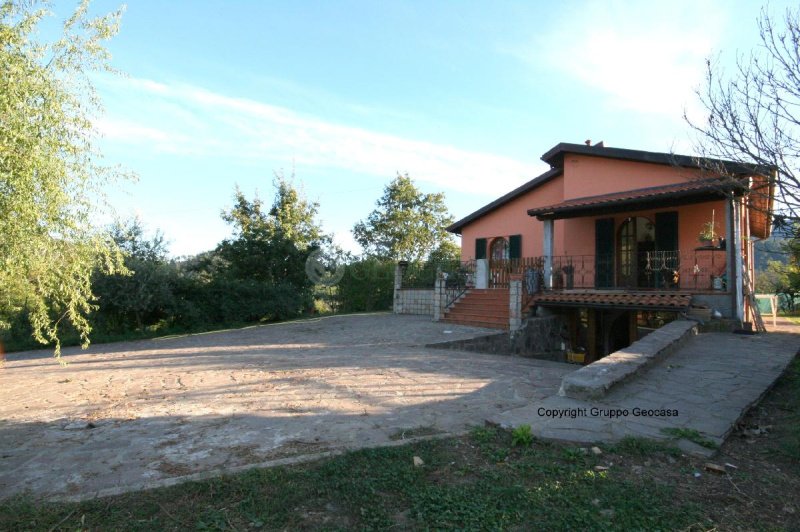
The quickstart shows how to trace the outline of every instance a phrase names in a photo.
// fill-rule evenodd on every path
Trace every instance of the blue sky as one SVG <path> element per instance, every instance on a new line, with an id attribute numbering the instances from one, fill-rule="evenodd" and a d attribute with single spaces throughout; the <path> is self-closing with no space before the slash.
<path id="1" fill-rule="evenodd" d="M 269 202 L 274 171 L 294 172 L 308 197 L 319 202 L 322 223 L 345 248 L 357 251 L 349 229 L 372 210 L 385 185 L 399 172 L 408 172 L 424 191 L 444 191 L 451 213 L 458 219 L 547 169 L 538 157 L 558 142 L 604 141 L 607 146 L 692 153 L 692 140 L 681 113 L 700 116 L 693 90 L 702 84 L 705 58 L 719 54 L 724 65 L 757 44 L 756 18 L 761 4 L 749 1 L 381 2 L 130 1 L 118 36 L 109 45 L 114 65 L 127 77 L 96 76 L 96 84 L 106 110 L 96 123 L 105 158 L 139 174 L 138 182 L 116 184 L 109 189 L 109 199 L 122 218 L 138 215 L 150 230 L 162 229 L 175 256 L 209 250 L 231 232 L 218 214 L 231 204 L 235 183 L 251 196 L 256 192 Z M 117 2 L 95 0 L 92 12 L 107 12 L 117 7 Z M 52 10 L 66 16 L 74 3 L 57 1 Z M 790 3 L 772 2 L 769 10 L 779 13 Z"/>

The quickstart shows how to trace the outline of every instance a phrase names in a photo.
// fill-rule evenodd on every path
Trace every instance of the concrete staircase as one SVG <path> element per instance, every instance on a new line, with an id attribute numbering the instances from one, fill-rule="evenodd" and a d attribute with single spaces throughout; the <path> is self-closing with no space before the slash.
<path id="1" fill-rule="evenodd" d="M 441 321 L 448 323 L 507 330 L 509 326 L 509 289 L 472 289 L 467 292 L 448 309 Z"/>

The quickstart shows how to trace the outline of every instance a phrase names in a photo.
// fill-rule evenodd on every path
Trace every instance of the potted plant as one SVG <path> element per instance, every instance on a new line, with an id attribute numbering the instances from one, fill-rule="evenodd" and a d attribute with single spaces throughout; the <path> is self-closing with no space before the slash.
<path id="1" fill-rule="evenodd" d="M 712 247 L 714 241 L 716 237 L 714 216 L 714 211 L 712 210 L 712 220 L 703 224 L 701 232 L 699 234 L 699 240 L 702 246 L 707 247 Z"/>

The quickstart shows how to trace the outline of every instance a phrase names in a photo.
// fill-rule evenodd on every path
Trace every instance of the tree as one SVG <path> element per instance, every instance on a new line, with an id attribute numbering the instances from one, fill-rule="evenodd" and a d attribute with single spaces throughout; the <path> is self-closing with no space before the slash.
<path id="1" fill-rule="evenodd" d="M 302 250 L 306 250 L 312 247 L 319 247 L 330 244 L 332 238 L 324 233 L 319 223 L 316 219 L 318 215 L 319 203 L 309 201 L 294 185 L 294 171 L 289 179 L 285 178 L 282 172 L 276 172 L 273 184 L 276 190 L 274 200 L 269 213 L 274 232 L 280 232 Z"/>
<path id="2" fill-rule="evenodd" d="M 784 263 L 777 261 L 769 261 L 766 271 L 758 272 L 756 279 L 756 291 L 763 293 L 771 293 L 782 297 L 781 301 L 785 307 L 791 312 L 795 311 L 794 300 L 800 293 L 800 269 L 793 265 Z"/>
<path id="3" fill-rule="evenodd" d="M 237 186 L 235 194 L 235 205 L 228 211 L 223 211 L 222 218 L 234 226 L 234 238 L 227 239 L 218 246 L 217 253 L 224 260 L 226 272 L 230 278 L 262 282 L 274 287 L 283 285 L 295 291 L 298 302 L 306 302 L 310 299 L 311 283 L 305 272 L 305 262 L 311 252 L 330 240 L 316 220 L 318 205 L 309 201 L 288 181 L 276 174 L 275 186 L 276 190 L 272 205 L 267 212 L 258 196 L 250 201 Z"/>
<path id="4" fill-rule="evenodd" d="M 96 19 L 87 17 L 88 1 L 82 2 L 63 26 L 63 36 L 54 42 L 38 42 L 36 36 L 37 25 L 48 13 L 35 7 L 36 2 L 0 2 L 0 302 L 0 327 L 8 327 L 12 316 L 27 312 L 35 340 L 45 344 L 54 342 L 56 357 L 60 354 L 60 328 L 66 321 L 79 332 L 83 348 L 88 345 L 91 327 L 86 317 L 92 309 L 91 275 L 97 265 L 110 272 L 124 270 L 121 256 L 115 245 L 91 224 L 97 208 L 95 201 L 102 182 L 120 175 L 120 171 L 100 165 L 93 143 L 92 119 L 99 110 L 99 101 L 88 77 L 90 71 L 109 69 L 108 54 L 102 43 L 117 32 L 121 10 Z"/>
<path id="5" fill-rule="evenodd" d="M 116 222 L 109 229 L 109 234 L 124 255 L 124 263 L 130 274 L 111 274 L 98 270 L 92 280 L 93 291 L 97 297 L 98 307 L 92 316 L 92 323 L 104 333 L 121 333 L 135 329 L 141 332 L 144 326 L 152 326 L 172 316 L 175 303 L 173 292 L 178 276 L 177 266 L 167 260 L 167 251 L 162 234 L 158 230 L 152 238 L 146 238 L 144 228 L 139 218 L 125 222 Z"/>
<path id="6" fill-rule="evenodd" d="M 761 45 L 749 54 L 738 56 L 734 72 L 729 77 L 717 61 L 707 60 L 705 86 L 698 91 L 698 96 L 707 114 L 706 121 L 698 123 L 685 116 L 686 120 L 699 137 L 698 151 L 708 157 L 729 160 L 776 170 L 776 216 L 798 217 L 800 205 L 800 9 L 786 9 L 782 28 L 764 8 L 761 13 L 758 22 Z"/>
<path id="7" fill-rule="evenodd" d="M 376 209 L 371 212 L 366 219 L 355 224 L 353 231 L 354 238 L 362 247 L 367 255 L 383 260 L 399 260 L 418 261 L 426 258 L 433 251 L 448 241 L 452 242 L 452 236 L 445 230 L 453 221 L 444 202 L 445 198 L 443 193 L 424 194 L 415 186 L 413 180 L 407 175 L 399 175 L 384 188 L 384 194 L 376 203 Z"/>

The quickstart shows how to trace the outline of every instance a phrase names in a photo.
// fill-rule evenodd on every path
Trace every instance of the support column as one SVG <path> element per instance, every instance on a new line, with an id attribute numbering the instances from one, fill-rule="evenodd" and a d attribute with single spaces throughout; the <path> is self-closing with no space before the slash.
<path id="1" fill-rule="evenodd" d="M 400 313 L 402 309 L 400 307 L 400 291 L 402 288 L 402 280 L 404 272 L 408 265 L 408 261 L 401 261 L 396 264 L 394 279 L 393 302 L 393 313 Z"/>
<path id="2" fill-rule="evenodd" d="M 730 304 L 733 311 L 731 317 L 736 317 L 736 310 L 735 271 L 735 253 L 734 230 L 734 198 L 728 198 L 726 201 L 725 215 L 726 261 L 726 277 L 727 283 L 726 290 L 730 296 Z"/>
<path id="3" fill-rule="evenodd" d="M 487 289 L 489 281 L 489 270 L 488 259 L 478 259 L 474 262 L 476 263 L 475 278 L 475 289 Z"/>
<path id="4" fill-rule="evenodd" d="M 554 238 L 554 220 L 543 220 L 544 226 L 543 252 L 544 266 L 544 279 L 545 287 L 549 289 L 552 288 L 552 284 L 553 250 L 554 246 L 553 242 Z"/>
<path id="5" fill-rule="evenodd" d="M 744 320 L 743 272 L 742 253 L 741 216 L 741 206 L 739 198 L 733 198 L 733 221 L 734 271 L 734 285 L 732 285 L 735 298 L 734 316 L 740 321 Z"/>
<path id="6" fill-rule="evenodd" d="M 439 268 L 436 275 L 433 296 L 433 321 L 440 321 L 444 315 L 446 308 L 446 277 Z"/>
<path id="7" fill-rule="evenodd" d="M 512 334 L 522 328 L 522 298 L 523 294 L 522 279 L 522 274 L 512 274 L 509 283 L 509 329 Z"/>

